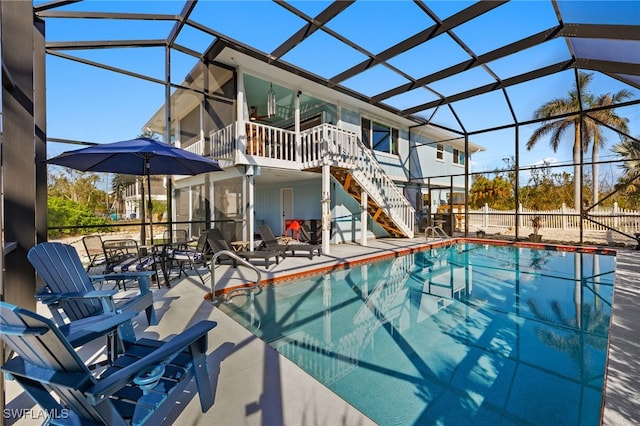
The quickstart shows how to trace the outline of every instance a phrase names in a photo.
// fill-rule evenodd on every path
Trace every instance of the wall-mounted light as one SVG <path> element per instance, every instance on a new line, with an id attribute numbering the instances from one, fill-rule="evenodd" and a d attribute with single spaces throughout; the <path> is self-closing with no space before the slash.
<path id="1" fill-rule="evenodd" d="M 273 89 L 272 82 L 270 85 L 270 89 L 267 94 L 267 116 L 270 117 L 276 115 L 276 95 Z"/>

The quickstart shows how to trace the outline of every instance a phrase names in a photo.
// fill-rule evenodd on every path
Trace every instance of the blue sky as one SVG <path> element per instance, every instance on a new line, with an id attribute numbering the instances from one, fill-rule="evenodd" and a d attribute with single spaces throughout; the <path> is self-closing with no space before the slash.
<path id="1" fill-rule="evenodd" d="M 47 129 L 49 137 L 99 142 L 111 142 L 136 137 L 145 123 L 164 102 L 164 88 L 159 85 L 47 54 Z M 190 18 L 265 52 L 271 52 L 302 26 L 305 22 L 272 1 L 201 1 Z M 430 18 L 409 1 L 358 1 L 326 25 L 330 30 L 359 44 L 368 51 L 375 54 L 433 24 Z M 454 31 L 475 53 L 482 54 L 557 24 L 551 2 L 540 1 L 515 1 L 500 7 L 476 20 L 457 27 Z M 165 39 L 173 23 L 165 21 L 136 21 L 47 19 L 47 40 L 52 41 L 96 40 Z M 323 31 L 318 31 L 285 55 L 282 59 L 326 78 L 330 78 L 365 59 L 365 55 Z M 442 35 L 390 60 L 389 64 L 402 70 L 411 77 L 418 78 L 467 59 L 467 54 L 450 36 Z M 506 91 L 519 121 L 532 119 L 535 108 L 554 97 L 565 97 L 573 84 L 573 70 L 527 83 L 510 87 Z M 65 53 L 161 79 L 164 78 L 164 49 L 150 48 L 69 51 Z M 563 15 L 568 22 L 597 22 L 613 24 L 639 24 L 640 12 L 637 2 L 591 2 L 571 1 L 559 3 Z M 455 103 L 453 107 L 468 131 L 512 123 L 508 105 L 502 92 L 494 92 L 474 99 Z M 565 40 L 556 40 L 487 65 L 502 79 L 569 58 Z M 514 155 L 513 131 L 501 131 L 490 134 L 473 136 L 472 141 L 486 147 L 488 151 L 475 155 L 471 166 L 475 172 L 504 166 L 503 159 Z M 171 1 L 88 1 L 66 6 L 63 10 L 156 13 L 178 14 L 184 3 Z M 373 95 L 410 81 L 379 65 L 341 84 L 368 95 Z M 527 126 L 520 135 L 521 164 L 537 164 L 544 160 L 567 162 L 571 159 L 571 141 L 566 141 L 555 154 L 542 140 L 531 153 L 523 148 L 533 128 Z M 486 71 L 475 68 L 467 72 L 432 84 L 431 88 L 446 96 L 494 81 Z M 188 27 L 178 37 L 177 43 L 197 51 L 203 51 L 215 40 L 212 36 Z M 386 100 L 393 107 L 404 108 L 436 99 L 435 94 L 420 88 Z M 194 58 L 172 50 L 172 79 L 179 84 L 196 62 Z M 629 87 L 606 75 L 595 73 L 591 89 L 596 94 L 614 92 Z M 437 1 L 426 3 L 442 20 L 474 2 Z M 640 106 L 617 109 L 618 114 L 629 118 L 633 135 L 640 135 Z M 290 2 L 309 16 L 316 16 L 329 3 L 318 1 Z M 441 108 L 435 115 L 434 121 L 453 128 L 460 128 L 448 108 Z M 601 152 L 604 159 L 610 156 L 609 147 L 618 141 L 618 136 L 606 131 L 608 147 Z M 77 147 L 50 143 L 49 156 Z M 433 109 L 417 115 L 431 116 Z M 633 90 L 634 98 L 639 96 L 638 90 Z"/>

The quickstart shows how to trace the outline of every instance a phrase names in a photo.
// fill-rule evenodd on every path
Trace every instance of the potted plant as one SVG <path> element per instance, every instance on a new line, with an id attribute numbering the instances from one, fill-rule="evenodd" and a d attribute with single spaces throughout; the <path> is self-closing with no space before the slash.
<path id="1" fill-rule="evenodd" d="M 532 242 L 541 242 L 542 237 L 543 236 L 539 234 L 539 231 L 542 226 L 542 217 L 540 216 L 536 216 L 531 219 L 532 229 L 533 227 L 533 233 L 529 235 L 529 240 Z"/>
<path id="2" fill-rule="evenodd" d="M 485 238 L 486 236 L 486 232 L 483 230 L 478 230 L 476 233 L 477 237 L 480 238 Z"/>

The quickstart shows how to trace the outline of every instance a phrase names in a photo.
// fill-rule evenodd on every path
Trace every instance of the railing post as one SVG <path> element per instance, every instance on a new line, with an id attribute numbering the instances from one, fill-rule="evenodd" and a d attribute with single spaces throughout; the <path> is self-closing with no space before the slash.
<path id="1" fill-rule="evenodd" d="M 361 191 L 361 202 L 360 206 L 361 216 L 360 218 L 361 222 L 361 246 L 367 246 L 368 229 L 367 226 L 367 213 L 368 195 L 365 191 Z"/>
<path id="2" fill-rule="evenodd" d="M 613 227 L 617 229 L 619 225 L 619 216 L 618 218 L 619 210 L 618 203 L 616 202 L 614 202 L 613 209 L 614 221 L 614 225 Z"/>
<path id="3" fill-rule="evenodd" d="M 565 203 L 563 201 L 561 209 L 562 215 L 562 229 L 564 230 L 568 228 L 568 219 L 567 217 L 568 211 Z"/>
<path id="4" fill-rule="evenodd" d="M 322 166 L 322 197 L 321 201 L 322 219 L 322 251 L 324 255 L 330 255 L 331 222 L 331 214 L 330 205 L 331 201 L 330 182 L 330 166 L 326 164 Z"/>
<path id="5" fill-rule="evenodd" d="M 238 136 L 236 140 L 237 146 L 236 152 L 237 156 L 236 162 L 242 158 L 246 158 L 247 146 L 247 137 L 246 126 L 247 128 L 246 122 L 242 121 L 242 122 L 238 121 L 237 124 L 239 128 L 237 130 L 237 134 Z"/>

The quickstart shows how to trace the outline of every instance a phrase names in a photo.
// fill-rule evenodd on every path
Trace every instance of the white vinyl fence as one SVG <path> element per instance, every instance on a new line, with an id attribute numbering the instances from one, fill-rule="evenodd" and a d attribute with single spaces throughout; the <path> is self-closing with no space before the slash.
<path id="1" fill-rule="evenodd" d="M 631 234 L 640 232 L 640 211 L 621 209 L 615 203 L 612 209 L 600 208 L 589 212 L 588 217 L 600 223 L 595 223 L 589 220 L 583 220 L 583 230 L 605 230 L 609 227 Z M 518 210 L 519 227 L 531 227 L 531 219 L 537 216 L 541 217 L 541 229 L 561 229 L 565 230 L 580 229 L 580 214 L 572 208 L 568 208 L 563 204 L 562 209 L 546 211 L 536 211 L 524 208 L 520 206 Z M 483 229 L 494 227 L 506 228 L 515 227 L 516 216 L 514 210 L 500 210 L 492 209 L 486 205 L 480 210 L 469 210 L 469 225 Z"/>

